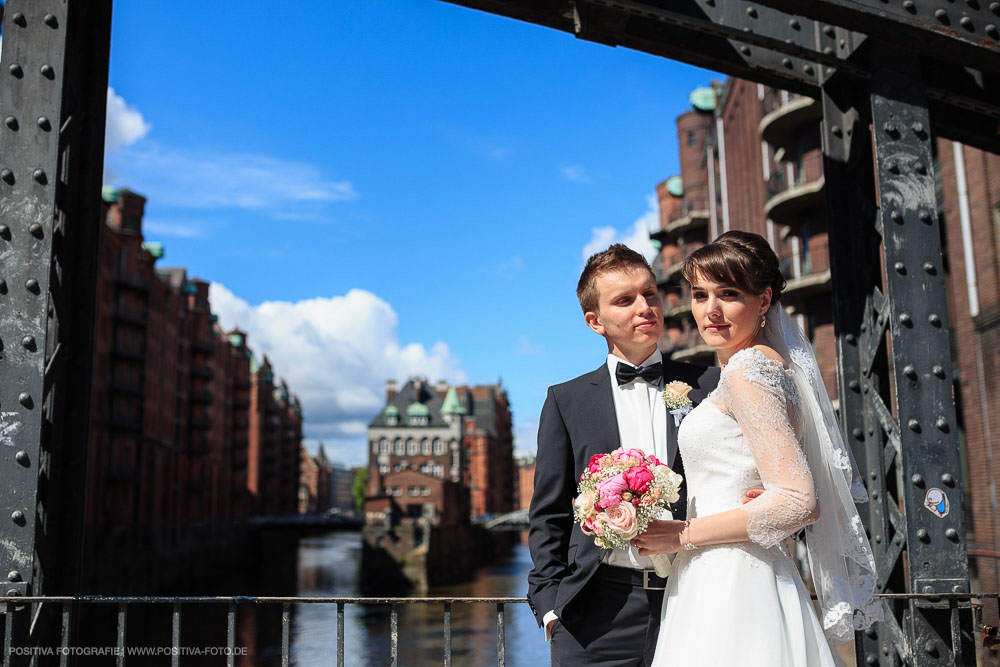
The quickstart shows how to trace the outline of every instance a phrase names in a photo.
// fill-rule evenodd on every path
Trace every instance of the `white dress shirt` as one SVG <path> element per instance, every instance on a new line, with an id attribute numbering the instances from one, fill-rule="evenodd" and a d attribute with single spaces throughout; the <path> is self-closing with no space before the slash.
<path id="1" fill-rule="evenodd" d="M 676 450 L 676 443 L 667 443 L 666 407 L 661 396 L 663 385 L 662 377 L 652 384 L 639 378 L 619 386 L 616 377 L 617 363 L 633 364 L 610 353 L 606 362 L 609 372 L 615 411 L 622 449 L 636 448 L 653 455 L 669 465 Z M 641 569 L 653 569 L 652 563 L 647 556 L 639 556 L 636 550 L 630 546 L 629 550 L 611 549 L 605 551 L 601 562 L 614 566 Z M 551 609 L 542 617 L 546 640 L 550 639 L 548 622 L 559 617 Z M 658 349 L 639 365 L 648 366 L 662 361 L 662 353 Z M 660 518 L 670 518 L 668 512 Z"/>

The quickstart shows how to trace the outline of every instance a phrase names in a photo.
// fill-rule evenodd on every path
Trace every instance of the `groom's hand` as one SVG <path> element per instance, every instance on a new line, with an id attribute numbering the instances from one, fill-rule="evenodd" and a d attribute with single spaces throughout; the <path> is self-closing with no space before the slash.
<path id="1" fill-rule="evenodd" d="M 638 548 L 640 555 L 645 556 L 662 553 L 669 554 L 676 553 L 682 549 L 680 536 L 686 525 L 686 521 L 668 520 L 650 522 L 646 531 L 633 539 L 632 544 Z"/>
<path id="2" fill-rule="evenodd" d="M 741 504 L 745 504 L 756 498 L 765 492 L 761 489 L 752 488 L 747 490 Z"/>

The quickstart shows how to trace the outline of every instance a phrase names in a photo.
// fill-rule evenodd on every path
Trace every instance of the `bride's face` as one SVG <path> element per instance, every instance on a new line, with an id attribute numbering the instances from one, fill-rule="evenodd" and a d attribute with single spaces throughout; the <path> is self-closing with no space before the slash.
<path id="1" fill-rule="evenodd" d="M 739 350 L 756 344 L 756 339 L 761 330 L 761 320 L 770 303 L 771 289 L 767 288 L 764 294 L 755 295 L 736 287 L 713 282 L 700 274 L 692 284 L 692 312 L 704 341 L 717 351 L 721 363 L 726 363 L 731 355 Z"/>

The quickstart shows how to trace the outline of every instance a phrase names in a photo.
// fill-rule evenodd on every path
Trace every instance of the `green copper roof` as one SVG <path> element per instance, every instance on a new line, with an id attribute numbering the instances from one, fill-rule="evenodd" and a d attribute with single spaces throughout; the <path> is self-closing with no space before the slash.
<path id="1" fill-rule="evenodd" d="M 387 416 L 398 416 L 399 412 L 398 408 L 394 405 L 388 405 L 383 413 Z"/>
<path id="2" fill-rule="evenodd" d="M 197 287 L 193 282 L 189 282 L 184 285 L 183 290 L 184 294 L 192 295 L 197 294 Z"/>
<path id="3" fill-rule="evenodd" d="M 653 247 L 657 250 L 661 250 L 662 248 L 662 242 L 658 239 L 650 239 L 650 242 Z"/>
<path id="4" fill-rule="evenodd" d="M 113 185 L 104 185 L 102 188 L 102 200 L 108 203 L 117 203 L 120 193 L 120 189 Z"/>
<path id="5" fill-rule="evenodd" d="M 684 191 L 681 177 L 678 174 L 667 179 L 666 186 L 667 191 L 672 195 L 676 197 L 683 197 Z"/>
<path id="6" fill-rule="evenodd" d="M 696 109 L 700 111 L 711 111 L 715 110 L 717 102 L 716 91 L 710 87 L 699 87 L 692 91 L 689 98 L 691 105 Z"/>
<path id="7" fill-rule="evenodd" d="M 455 387 L 451 386 L 448 390 L 443 402 L 441 410 L 441 414 L 466 414 L 466 410 L 459 400 L 457 394 Z"/>
<path id="8" fill-rule="evenodd" d="M 229 335 L 228 338 L 229 343 L 234 347 L 238 347 L 242 346 L 244 340 L 242 334 L 238 334 L 234 333 Z"/>
<path id="9" fill-rule="evenodd" d="M 406 409 L 406 413 L 408 417 L 415 416 L 430 416 L 430 410 L 426 405 L 416 402 L 409 405 Z"/>
<path id="10" fill-rule="evenodd" d="M 163 243 L 157 242 L 144 242 L 142 245 L 143 249 L 147 251 L 150 255 L 156 259 L 160 259 L 165 255 L 165 251 Z"/>
<path id="11" fill-rule="evenodd" d="M 251 373 L 256 373 L 260 370 L 261 366 L 256 357 L 250 355 L 250 369 Z"/>

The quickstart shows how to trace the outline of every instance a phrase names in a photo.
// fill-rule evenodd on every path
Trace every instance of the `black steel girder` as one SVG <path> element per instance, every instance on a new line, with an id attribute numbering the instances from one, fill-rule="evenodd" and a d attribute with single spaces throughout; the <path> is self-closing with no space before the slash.
<path id="1" fill-rule="evenodd" d="M 495 13 L 569 32 L 582 39 L 651 53 L 816 98 L 821 96 L 820 88 L 830 76 L 849 77 L 866 87 L 871 74 L 881 68 L 881 50 L 870 48 L 873 41 L 881 41 L 888 31 L 876 22 L 865 22 L 863 13 L 848 25 L 814 20 L 814 5 L 835 4 L 828 2 L 781 4 L 781 0 L 768 0 L 766 4 L 741 0 L 444 0 L 451 3 Z M 920 49 L 919 79 L 925 90 L 934 134 L 1000 153 L 1000 53 L 988 46 L 980 46 L 975 58 L 961 58 L 972 46 L 966 41 L 950 39 L 941 50 Z M 928 29 L 930 42 L 938 44 L 942 35 Z M 977 70 L 968 65 L 981 62 L 985 65 Z M 809 8 L 808 16 L 797 7 Z M 868 26 L 867 33 L 856 28 Z"/>

